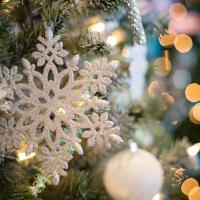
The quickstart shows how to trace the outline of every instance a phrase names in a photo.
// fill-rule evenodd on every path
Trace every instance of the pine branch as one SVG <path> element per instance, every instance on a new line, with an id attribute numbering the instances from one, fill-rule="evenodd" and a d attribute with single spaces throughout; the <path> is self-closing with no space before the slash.
<path id="1" fill-rule="evenodd" d="M 110 54 L 111 49 L 104 41 L 99 38 L 101 37 L 92 38 L 89 34 L 86 34 L 86 36 L 82 38 L 81 42 L 80 40 L 80 48 L 84 50 L 82 51 L 93 53 L 97 55 L 102 55 L 104 56 Z"/>
<path id="2" fill-rule="evenodd" d="M 0 200 L 42 200 L 39 198 L 34 196 L 32 193 L 31 189 L 25 185 L 9 185 L 9 187 L 8 185 L 4 191 L 1 191 Z"/>
<path id="3" fill-rule="evenodd" d="M 89 175 L 87 172 L 83 171 L 70 170 L 67 176 L 62 179 L 59 185 L 55 187 L 51 186 L 42 194 L 41 193 L 41 197 L 45 200 L 45 199 L 50 200 L 50 199 L 55 200 L 65 199 L 66 200 L 86 200 L 93 199 L 95 192 L 92 188 L 91 190 L 90 179 Z"/>
<path id="4" fill-rule="evenodd" d="M 30 183 L 35 173 L 34 171 L 29 169 L 25 169 L 15 161 L 9 161 L 5 160 L 0 166 L 0 193 L 0 200 L 20 200 L 18 199 L 25 200 L 29 200 L 27 199 L 34 200 L 39 200 L 39 198 L 36 198 L 33 194 L 30 186 L 32 185 Z"/>
<path id="5" fill-rule="evenodd" d="M 0 62 L 3 63 L 7 60 L 8 60 L 9 55 L 8 50 L 10 42 L 10 41 L 12 38 L 11 34 L 10 34 L 12 26 L 10 21 L 7 17 L 3 16 L 0 16 Z"/>

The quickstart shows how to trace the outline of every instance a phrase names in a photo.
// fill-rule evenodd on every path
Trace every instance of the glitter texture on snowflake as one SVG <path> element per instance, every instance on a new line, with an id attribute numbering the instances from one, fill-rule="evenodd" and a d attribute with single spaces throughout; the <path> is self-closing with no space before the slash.
<path id="1" fill-rule="evenodd" d="M 33 58 L 37 61 L 37 64 L 31 64 L 27 59 L 23 59 L 23 64 L 25 68 L 24 73 L 25 74 L 23 82 L 17 83 L 13 82 L 13 86 L 17 101 L 15 102 L 17 119 L 16 131 L 24 136 L 25 140 L 29 145 L 28 153 L 35 151 L 37 152 L 37 158 L 41 163 L 42 167 L 47 174 L 52 176 L 57 180 L 59 176 L 65 176 L 68 163 L 72 158 L 75 151 L 80 154 L 84 154 L 81 144 L 81 138 L 86 138 L 89 147 L 95 146 L 103 148 L 105 146 L 110 147 L 112 143 L 123 143 L 122 139 L 117 135 L 119 128 L 114 126 L 113 122 L 108 120 L 108 115 L 105 111 L 110 102 L 99 98 L 100 94 L 105 95 L 107 86 L 112 83 L 111 78 L 116 78 L 115 70 L 118 64 L 117 61 L 108 62 L 106 58 L 94 61 L 93 63 L 85 62 L 84 68 L 80 70 L 78 66 L 79 56 L 75 55 L 70 59 L 66 59 L 68 52 L 63 49 L 63 44 L 60 40 L 60 36 L 53 37 L 52 29 L 46 27 L 45 38 L 39 37 L 38 39 L 40 43 L 36 45 L 37 51 L 32 54 Z M 17 81 L 22 77 L 17 77 Z"/>

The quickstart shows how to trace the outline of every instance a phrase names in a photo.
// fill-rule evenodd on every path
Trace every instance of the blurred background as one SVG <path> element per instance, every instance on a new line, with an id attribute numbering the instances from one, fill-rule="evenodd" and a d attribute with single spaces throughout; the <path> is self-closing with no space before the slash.
<path id="1" fill-rule="evenodd" d="M 62 36 L 65 48 L 73 54 L 79 53 L 81 57 L 81 63 L 86 59 L 90 61 L 103 56 L 120 61 L 120 65 L 117 69 L 118 78 L 109 89 L 109 94 L 106 98 L 111 102 L 110 117 L 121 127 L 121 135 L 126 143 L 119 147 L 115 147 L 111 150 L 99 152 L 87 152 L 81 159 L 76 157 L 70 164 L 69 175 L 57 186 L 49 186 L 45 188 L 45 179 L 41 177 L 35 181 L 43 185 L 39 198 L 57 200 L 93 200 L 108 200 L 112 198 L 118 200 L 177 200 L 188 199 L 188 193 L 180 186 L 189 177 L 193 177 L 196 181 L 200 181 L 200 0 L 137 0 L 137 6 L 141 15 L 146 37 L 146 45 L 135 43 L 124 5 L 124 1 L 117 0 L 111 1 L 72 1 L 50 1 L 44 0 L 30 1 L 28 6 L 18 1 L 1 0 L 0 33 L 0 63 L 9 66 L 19 64 L 22 57 L 29 57 L 34 48 L 37 36 L 44 31 L 42 27 L 42 20 L 52 21 L 54 25 L 54 31 Z M 138 166 L 136 170 L 137 161 L 126 160 L 127 166 L 119 170 L 113 156 L 118 155 L 126 149 L 134 149 L 138 147 L 153 154 L 161 166 L 164 179 L 160 181 L 159 173 L 155 175 L 154 185 L 161 189 L 152 193 L 153 186 L 149 188 L 150 192 L 145 188 L 139 190 L 146 181 L 147 177 L 141 166 L 147 165 L 144 158 L 142 162 L 142 156 L 138 158 Z M 14 199 L 15 195 L 8 197 L 6 188 L 9 183 L 15 182 L 16 177 L 21 177 L 17 184 L 25 188 L 33 179 L 34 170 L 30 172 L 32 168 L 32 160 L 18 154 L 19 159 L 16 163 L 5 159 L 0 169 L 1 181 L 2 199 Z M 114 182 L 124 182 L 120 179 L 111 181 L 109 177 L 113 177 L 122 169 L 130 172 L 131 181 L 127 176 L 123 177 L 125 184 L 114 186 Z M 133 196 L 126 198 L 120 197 L 116 190 L 123 191 L 125 185 L 128 192 L 132 191 L 140 197 Z M 153 169 L 158 172 L 157 164 L 150 161 L 148 166 L 154 177 Z M 190 200 L 200 200 L 200 190 L 199 186 L 194 198 L 190 196 Z M 16 193 L 21 197 L 21 187 L 17 192 L 10 186 L 10 193 Z M 142 193 L 150 194 L 148 198 L 142 198 Z M 193 180 L 192 184 L 198 184 Z M 8 173 L 8 168 L 12 173 Z M 136 178 L 136 174 L 141 175 Z M 92 187 L 89 183 L 94 183 Z"/>

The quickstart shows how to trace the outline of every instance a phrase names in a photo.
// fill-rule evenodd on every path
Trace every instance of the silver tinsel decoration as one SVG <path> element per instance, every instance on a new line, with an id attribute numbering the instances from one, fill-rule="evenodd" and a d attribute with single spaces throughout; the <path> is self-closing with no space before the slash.
<path id="1" fill-rule="evenodd" d="M 133 38 L 136 43 L 141 44 L 145 44 L 146 42 L 146 38 L 142 22 L 142 19 L 138 8 L 135 0 L 124 0 L 125 6 L 125 8 L 129 21 L 133 34 Z"/>

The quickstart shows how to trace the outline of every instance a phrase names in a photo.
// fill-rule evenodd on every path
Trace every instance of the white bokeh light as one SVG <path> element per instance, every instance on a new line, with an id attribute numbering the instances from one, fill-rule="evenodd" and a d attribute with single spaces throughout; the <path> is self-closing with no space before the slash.
<path id="1" fill-rule="evenodd" d="M 183 69 L 179 70 L 177 70 L 174 74 L 172 79 L 173 83 L 174 84 L 176 88 L 180 89 L 184 89 L 191 81 L 191 76 L 188 71 L 187 71 Z"/>

